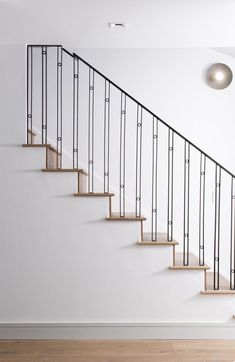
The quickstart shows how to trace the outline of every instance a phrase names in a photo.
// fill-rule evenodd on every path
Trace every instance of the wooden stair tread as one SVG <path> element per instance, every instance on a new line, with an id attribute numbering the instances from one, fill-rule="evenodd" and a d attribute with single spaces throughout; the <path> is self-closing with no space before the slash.
<path id="1" fill-rule="evenodd" d="M 87 175 L 87 174 L 83 169 L 71 168 L 46 168 L 41 170 L 44 172 L 74 172 L 81 173 L 85 175 Z"/>
<path id="2" fill-rule="evenodd" d="M 144 233 L 143 234 L 143 241 L 138 241 L 137 244 L 139 245 L 143 244 L 144 245 L 154 245 L 171 246 L 180 244 L 178 242 L 174 240 L 170 241 L 167 240 L 167 234 L 165 233 L 157 233 L 156 241 L 152 241 L 152 233 L 150 232 L 146 232 Z"/>
<path id="3" fill-rule="evenodd" d="M 229 289 L 225 290 L 221 289 L 217 290 L 211 289 L 212 290 L 208 289 L 204 291 L 201 291 L 201 294 L 206 295 L 235 295 L 235 290 L 231 290 Z"/>
<path id="4" fill-rule="evenodd" d="M 93 192 L 95 193 L 74 193 L 74 196 L 79 197 L 111 197 L 116 195 L 113 193 L 99 193 Z"/>
<path id="5" fill-rule="evenodd" d="M 231 290 L 230 287 L 230 282 L 225 277 L 220 274 L 219 275 L 219 289 L 217 290 L 213 289 L 214 273 L 215 272 L 207 272 L 206 275 L 206 290 L 201 291 L 201 294 L 235 294 L 235 290 Z"/>
<path id="6" fill-rule="evenodd" d="M 157 233 L 157 239 L 156 241 L 152 241 L 152 233 L 150 232 L 147 232 L 143 233 L 143 241 L 138 241 L 137 244 L 140 245 L 148 245 L 165 246 L 172 246 L 180 244 L 174 240 L 172 241 L 168 241 L 167 238 L 167 234 L 165 233 Z"/>
<path id="7" fill-rule="evenodd" d="M 173 246 L 178 245 L 178 242 L 174 242 L 173 240 L 173 242 L 163 241 L 155 241 L 157 242 L 151 241 L 138 241 L 137 244 L 139 245 L 156 246 Z"/>
<path id="8" fill-rule="evenodd" d="M 125 216 L 123 217 L 122 218 L 118 212 L 113 212 L 110 217 L 106 217 L 106 220 L 121 221 L 142 221 L 146 220 L 146 218 L 142 216 L 140 217 L 136 217 L 135 213 L 125 213 Z"/>
<path id="9" fill-rule="evenodd" d="M 169 269 L 178 270 L 206 270 L 211 268 L 207 265 L 200 266 L 198 257 L 193 254 L 194 253 L 189 253 L 189 265 L 183 265 L 183 253 L 176 253 L 175 256 L 175 265 L 169 267 Z"/>

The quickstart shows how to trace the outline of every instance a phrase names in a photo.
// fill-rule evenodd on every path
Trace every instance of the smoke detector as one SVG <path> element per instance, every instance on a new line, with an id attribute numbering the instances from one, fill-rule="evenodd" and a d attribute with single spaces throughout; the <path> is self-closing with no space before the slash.
<path id="1" fill-rule="evenodd" d="M 109 28 L 113 29 L 114 28 L 125 28 L 126 26 L 126 22 L 109 22 L 109 24 L 108 22 Z"/>

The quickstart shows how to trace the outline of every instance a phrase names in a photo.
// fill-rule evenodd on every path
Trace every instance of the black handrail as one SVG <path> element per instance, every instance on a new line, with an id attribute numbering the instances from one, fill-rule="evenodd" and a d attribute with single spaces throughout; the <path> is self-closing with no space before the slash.
<path id="1" fill-rule="evenodd" d="M 204 155 L 218 166 L 224 171 L 228 173 L 230 176 L 235 177 L 235 175 L 215 160 L 205 152 L 202 150 L 192 142 L 185 137 L 183 135 L 168 124 L 158 116 L 132 96 L 127 92 L 124 90 L 114 82 L 94 67 L 81 57 L 75 53 L 71 53 L 64 48 L 62 48 L 68 55 L 73 56 L 77 58 L 83 63 L 93 70 L 99 75 L 124 94 L 129 98 L 136 103 L 143 109 L 154 117 L 155 117 L 163 124 L 171 130 L 177 135 L 187 142 L 194 148 Z"/>

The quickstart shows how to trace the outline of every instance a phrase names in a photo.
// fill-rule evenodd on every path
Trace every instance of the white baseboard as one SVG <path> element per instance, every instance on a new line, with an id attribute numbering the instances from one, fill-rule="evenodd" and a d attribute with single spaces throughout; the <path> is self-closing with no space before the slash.
<path id="1" fill-rule="evenodd" d="M 235 323 L 176 323 L 171 323 L 167 322 L 165 323 L 0 323 L 0 339 L 235 339 Z"/>

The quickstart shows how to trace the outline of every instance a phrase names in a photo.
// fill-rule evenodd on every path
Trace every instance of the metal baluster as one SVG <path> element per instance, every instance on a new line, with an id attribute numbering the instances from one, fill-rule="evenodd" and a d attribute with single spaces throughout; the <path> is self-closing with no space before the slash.
<path id="1" fill-rule="evenodd" d="M 167 218 L 167 239 L 169 242 L 173 240 L 173 159 L 174 139 L 174 133 L 170 128 L 168 131 L 168 197 Z"/>
<path id="2" fill-rule="evenodd" d="M 184 230 L 183 241 L 184 239 L 183 246 L 183 264 L 185 265 L 189 265 L 189 196 L 190 176 L 190 144 L 186 141 L 185 140 L 184 157 Z"/>
<path id="3" fill-rule="evenodd" d="M 62 47 L 57 47 L 57 168 L 62 168 Z"/>
<path id="4" fill-rule="evenodd" d="M 73 59 L 73 168 L 77 169 L 78 167 L 78 123 L 79 103 L 79 61 L 75 56 Z"/>
<path id="5" fill-rule="evenodd" d="M 124 217 L 125 215 L 125 141 L 126 121 L 126 95 L 122 91 L 121 96 L 121 106 L 120 127 L 120 199 L 119 201 L 120 207 L 119 214 L 120 212 L 120 217 Z"/>
<path id="6" fill-rule="evenodd" d="M 235 289 L 235 178 L 233 177 L 231 177 L 231 236 L 230 255 L 230 289 Z"/>
<path id="7" fill-rule="evenodd" d="M 89 69 L 89 100 L 88 121 L 88 191 L 89 193 L 93 193 L 94 181 L 94 70 L 90 68 Z"/>
<path id="8" fill-rule="evenodd" d="M 47 144 L 47 48 L 46 46 L 42 46 L 42 144 Z"/>
<path id="9" fill-rule="evenodd" d="M 33 50 L 32 46 L 27 46 L 27 144 L 31 144 L 33 143 L 32 124 L 32 111 L 33 91 Z"/>
<path id="10" fill-rule="evenodd" d="M 142 107 L 140 107 L 137 103 L 137 126 L 136 147 L 136 217 L 140 217 L 141 215 L 141 180 L 142 172 L 141 168 L 142 164 L 142 116 L 143 112 L 142 111 Z"/>
<path id="11" fill-rule="evenodd" d="M 199 205 L 199 265 L 202 266 L 205 264 L 204 251 L 204 235 L 205 215 L 205 181 L 206 161 L 206 156 L 202 153 L 201 152 L 200 159 L 200 184 Z"/>
<path id="12" fill-rule="evenodd" d="M 109 82 L 105 80 L 105 92 L 104 113 L 104 193 L 109 193 L 109 161 L 110 131 L 110 84 Z"/>
<path id="13" fill-rule="evenodd" d="M 219 289 L 219 267 L 220 241 L 220 204 L 221 184 L 221 167 L 216 164 L 215 169 L 215 216 L 214 237 L 214 289 L 217 290 Z"/>
<path id="14" fill-rule="evenodd" d="M 157 204 L 157 184 L 158 180 L 157 177 L 158 147 L 158 119 L 155 117 L 153 117 L 153 131 L 152 129 L 153 134 L 153 138 L 152 157 L 152 207 L 151 228 L 151 240 L 153 241 L 157 241 L 157 217 L 158 213 Z"/>

